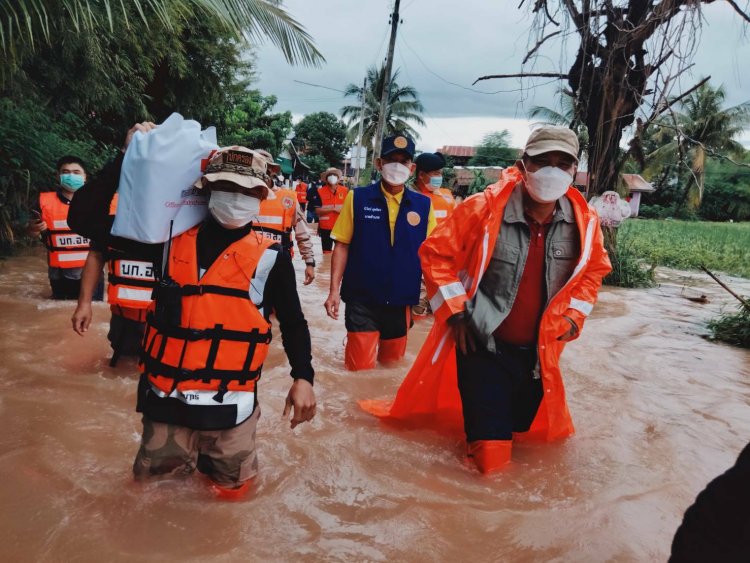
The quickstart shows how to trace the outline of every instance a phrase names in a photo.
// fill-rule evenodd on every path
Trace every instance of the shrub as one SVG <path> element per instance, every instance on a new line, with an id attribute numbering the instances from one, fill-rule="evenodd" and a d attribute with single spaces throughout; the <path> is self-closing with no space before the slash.
<path id="1" fill-rule="evenodd" d="M 750 308 L 741 305 L 739 311 L 735 313 L 726 313 L 708 322 L 708 327 L 712 332 L 713 338 L 741 347 L 750 348 Z"/>
<path id="2" fill-rule="evenodd" d="M 618 238 L 615 248 L 608 251 L 613 270 L 603 280 L 604 284 L 618 287 L 635 288 L 652 287 L 655 283 L 654 273 L 657 263 L 653 259 L 649 266 L 646 261 L 636 250 L 633 237 L 623 233 Z"/>

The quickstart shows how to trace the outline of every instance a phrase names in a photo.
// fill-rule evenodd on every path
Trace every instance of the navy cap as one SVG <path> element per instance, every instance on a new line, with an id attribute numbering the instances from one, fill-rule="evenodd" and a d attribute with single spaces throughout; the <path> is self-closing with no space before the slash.
<path id="1" fill-rule="evenodd" d="M 417 171 L 427 172 L 431 172 L 436 170 L 440 170 L 446 166 L 446 160 L 440 152 L 434 153 L 423 153 L 418 156 L 415 161 Z"/>
<path id="2" fill-rule="evenodd" d="M 381 147 L 381 156 L 386 156 L 395 152 L 404 152 L 411 158 L 413 158 L 415 153 L 415 143 L 411 138 L 403 134 L 389 136 L 384 138 Z"/>

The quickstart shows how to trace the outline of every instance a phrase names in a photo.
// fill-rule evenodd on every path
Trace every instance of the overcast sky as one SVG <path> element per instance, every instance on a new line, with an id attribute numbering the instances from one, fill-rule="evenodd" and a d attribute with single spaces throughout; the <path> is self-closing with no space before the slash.
<path id="1" fill-rule="evenodd" d="M 544 79 L 528 80 L 490 80 L 471 86 L 476 77 L 488 74 L 521 72 L 521 61 L 528 49 L 530 20 L 525 9 L 517 9 L 519 0 L 401 0 L 401 15 L 394 67 L 399 69 L 398 83 L 415 86 L 425 107 L 426 127 L 419 127 L 418 149 L 430 151 L 445 144 L 476 146 L 487 132 L 510 129 L 515 146 L 522 146 L 529 130 L 528 111 L 535 105 L 557 107 L 556 90 L 561 82 Z M 298 118 L 307 113 L 326 111 L 338 114 L 343 105 L 358 103 L 354 98 L 346 99 L 338 92 L 299 83 L 295 80 L 342 90 L 350 83 L 361 84 L 368 66 L 381 64 L 385 57 L 390 28 L 388 20 L 393 0 L 285 0 L 284 7 L 310 32 L 327 61 L 321 68 L 290 67 L 272 45 L 261 46 L 257 53 L 260 91 L 278 96 L 277 110 L 289 110 Z M 750 100 L 750 27 L 744 29 L 740 19 L 725 2 L 719 2 L 702 8 L 705 21 L 694 67 L 682 80 L 684 90 L 703 77 L 711 74 L 711 85 L 723 84 L 727 92 L 727 104 L 732 105 Z M 536 70 L 556 72 L 569 67 L 571 50 L 577 45 L 571 40 L 567 46 L 551 45 L 536 62 Z M 750 132 L 743 141 L 750 146 Z"/>

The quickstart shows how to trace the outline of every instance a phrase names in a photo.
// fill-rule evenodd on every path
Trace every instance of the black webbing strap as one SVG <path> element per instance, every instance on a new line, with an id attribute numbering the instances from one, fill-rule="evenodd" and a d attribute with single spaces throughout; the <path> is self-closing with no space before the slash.
<path id="1" fill-rule="evenodd" d="M 240 384 L 244 384 L 251 380 L 255 380 L 260 374 L 260 370 L 249 371 L 241 370 L 227 370 L 213 369 L 209 370 L 205 368 L 193 370 L 183 369 L 167 365 L 160 361 L 147 356 L 144 360 L 144 368 L 145 372 L 150 374 L 172 378 L 176 383 L 181 381 L 192 380 L 201 380 L 205 381 L 218 380 L 229 382 L 236 381 Z"/>
<path id="2" fill-rule="evenodd" d="M 191 296 L 207 294 L 215 294 L 246 299 L 250 299 L 249 291 L 239 289 L 210 285 L 185 285 L 180 287 L 182 296 Z"/>
<path id="3" fill-rule="evenodd" d="M 182 327 L 175 327 L 159 321 L 153 314 L 149 313 L 147 319 L 149 324 L 162 336 L 189 341 L 208 340 L 226 340 L 259 344 L 268 344 L 271 340 L 271 334 L 270 330 L 261 334 L 258 329 L 254 329 L 248 332 L 228 329 L 224 329 L 222 325 L 217 325 L 212 328 L 200 329 L 193 329 Z"/>

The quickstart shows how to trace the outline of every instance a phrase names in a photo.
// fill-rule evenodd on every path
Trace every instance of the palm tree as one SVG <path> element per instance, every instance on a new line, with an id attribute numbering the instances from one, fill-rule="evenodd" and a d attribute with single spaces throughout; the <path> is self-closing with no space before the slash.
<path id="1" fill-rule="evenodd" d="M 674 112 L 672 119 L 663 119 L 652 124 L 658 129 L 653 135 L 653 139 L 659 146 L 646 157 L 649 163 L 644 174 L 653 174 L 659 169 L 664 169 L 676 163 L 678 168 L 678 180 L 684 187 L 681 204 L 686 204 L 691 209 L 695 210 L 700 206 L 703 196 L 706 159 L 715 155 L 741 155 L 745 149 L 735 139 L 750 123 L 750 101 L 727 109 L 722 109 L 725 93 L 723 87 L 713 88 L 707 82 L 688 96 L 680 105 L 682 112 Z"/>
<path id="2" fill-rule="evenodd" d="M 281 8 L 281 0 L 102 0 L 96 2 L 85 0 L 4 0 L 0 4 L 0 48 L 1 52 L 0 75 L 4 80 L 14 70 L 25 53 L 37 51 L 44 44 L 53 45 L 60 30 L 73 28 L 76 32 L 88 32 L 93 41 L 124 28 L 143 27 L 143 33 L 172 28 L 173 24 L 193 18 L 215 18 L 240 40 L 249 41 L 269 40 L 280 49 L 289 63 L 316 66 L 325 60 L 302 25 Z"/>
<path id="3" fill-rule="evenodd" d="M 575 118 L 575 97 L 569 92 L 561 88 L 558 92 L 560 95 L 560 112 L 544 106 L 533 106 L 529 112 L 529 118 L 538 118 L 542 124 L 556 125 L 569 127 L 575 131 L 577 135 L 579 143 L 579 158 L 586 161 L 589 135 L 585 124 Z"/>
<path id="4" fill-rule="evenodd" d="M 363 87 L 352 84 L 348 85 L 345 90 L 345 96 L 355 96 L 360 102 L 356 105 L 348 105 L 341 109 L 342 118 L 347 121 L 349 142 L 356 141 L 360 121 L 362 96 L 365 95 L 365 106 L 362 145 L 372 149 L 380 112 L 380 102 L 383 89 L 385 66 L 377 68 L 373 66 L 367 70 L 367 91 L 363 93 Z M 408 134 L 413 138 L 419 138 L 418 134 L 411 124 L 426 125 L 420 114 L 425 110 L 419 99 L 416 89 L 410 86 L 399 86 L 397 82 L 399 71 L 395 70 L 390 81 L 388 104 L 385 121 L 384 135 L 392 135 L 404 132 Z"/>

